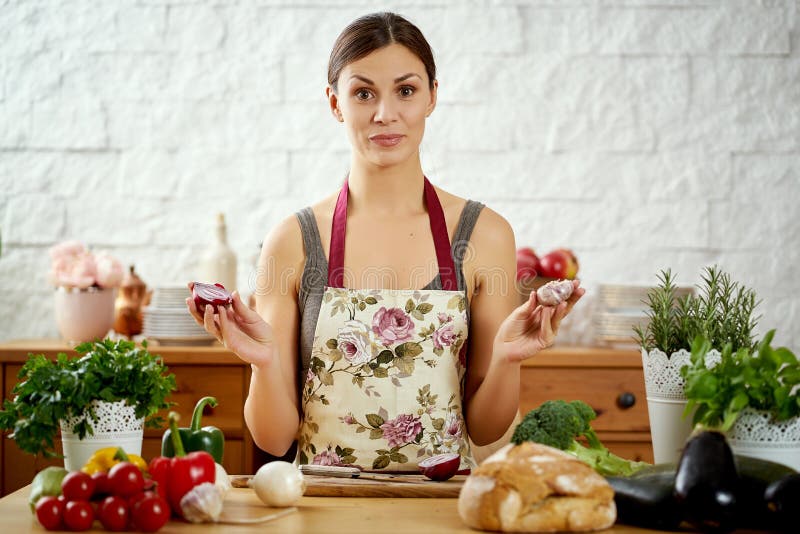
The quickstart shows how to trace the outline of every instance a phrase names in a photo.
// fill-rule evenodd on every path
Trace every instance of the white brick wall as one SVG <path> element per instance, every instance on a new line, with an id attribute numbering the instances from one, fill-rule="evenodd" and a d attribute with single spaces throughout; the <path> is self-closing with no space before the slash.
<path id="1" fill-rule="evenodd" d="M 324 98 L 327 57 L 336 35 L 353 17 L 380 8 L 394 9 L 418 23 L 433 44 L 439 67 L 440 105 L 430 120 L 423 148 L 424 167 L 435 183 L 457 194 L 485 202 L 512 222 L 518 243 L 544 252 L 561 245 L 572 247 L 582 261 L 581 275 L 590 295 L 569 320 L 562 342 L 590 342 L 593 294 L 599 283 L 653 283 L 658 270 L 671 266 L 683 284 L 697 283 L 702 267 L 717 263 L 761 296 L 762 330 L 776 327 L 778 342 L 800 349 L 800 216 L 800 3 L 796 0 L 412 0 L 377 3 L 360 0 L 9 0 L 0 9 L 0 221 L 4 249 L 0 261 L 0 290 L 8 297 L 0 311 L 0 339 L 55 335 L 51 291 L 46 282 L 48 246 L 67 238 L 80 239 L 134 264 L 150 286 L 185 282 L 211 233 L 215 211 L 227 213 L 231 240 L 240 258 L 240 283 L 246 285 L 258 243 L 278 220 L 336 188 L 348 166 L 348 145 L 342 127 L 330 117 Z"/>

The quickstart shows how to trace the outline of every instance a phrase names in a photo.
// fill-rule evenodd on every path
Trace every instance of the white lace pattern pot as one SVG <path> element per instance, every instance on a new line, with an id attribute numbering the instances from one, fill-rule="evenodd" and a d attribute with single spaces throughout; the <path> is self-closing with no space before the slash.
<path id="1" fill-rule="evenodd" d="M 64 467 L 70 471 L 80 469 L 96 450 L 107 447 L 121 447 L 129 454 L 141 455 L 144 418 L 135 418 L 135 406 L 129 406 L 123 401 L 113 402 L 93 401 L 95 412 L 98 417 L 97 422 L 89 420 L 95 434 L 86 436 L 82 439 L 72 432 L 73 426 L 79 422 L 79 418 L 73 417 L 61 421 L 61 431 L 64 456 Z"/>
<path id="2" fill-rule="evenodd" d="M 680 373 L 681 368 L 691 363 L 691 353 L 683 349 L 668 356 L 661 350 L 655 348 L 648 353 L 643 347 L 641 350 L 653 450 L 655 463 L 678 462 L 683 447 L 692 430 L 691 416 L 683 417 L 687 401 L 684 391 L 685 382 Z M 720 361 L 721 357 L 719 351 L 713 350 L 706 354 L 705 362 L 707 367 L 712 367 Z"/>
<path id="3" fill-rule="evenodd" d="M 784 464 L 796 470 L 800 470 L 800 416 L 784 421 L 773 421 L 768 412 L 745 408 L 727 435 L 728 440 L 734 452 L 741 455 L 755 457 Z"/>

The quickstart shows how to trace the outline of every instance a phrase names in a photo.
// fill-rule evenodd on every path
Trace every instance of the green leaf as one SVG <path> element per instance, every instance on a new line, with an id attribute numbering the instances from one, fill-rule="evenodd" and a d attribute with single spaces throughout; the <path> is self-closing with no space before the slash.
<path id="1" fill-rule="evenodd" d="M 413 357 L 406 357 L 398 358 L 400 357 L 393 359 L 393 365 L 402 373 L 408 375 L 412 375 L 414 372 L 415 366 Z"/>
<path id="2" fill-rule="evenodd" d="M 377 304 L 377 300 L 375 297 L 369 296 L 371 297 L 368 297 L 363 301 L 367 303 L 365 304 L 373 305 Z"/>
<path id="3" fill-rule="evenodd" d="M 334 338 L 331 338 L 326 341 L 326 344 L 327 348 L 332 349 L 337 349 L 338 347 L 338 340 Z"/>
<path id="4" fill-rule="evenodd" d="M 362 433 L 366 431 L 366 427 L 362 426 L 358 426 L 356 429 L 356 433 Z"/>
<path id="5" fill-rule="evenodd" d="M 383 436 L 383 430 L 379 428 L 374 428 L 370 430 L 370 434 L 369 437 L 371 439 L 381 439 Z"/>
<path id="6" fill-rule="evenodd" d="M 377 378 L 387 378 L 388 376 L 388 369 L 384 367 L 376 367 L 373 372 L 373 376 Z"/>
<path id="7" fill-rule="evenodd" d="M 413 317 L 418 320 L 420 321 L 424 320 L 424 317 L 422 313 L 415 309 L 410 312 L 412 316 Z"/>
<path id="8" fill-rule="evenodd" d="M 342 351 L 338 349 L 333 349 L 329 354 L 329 358 L 331 362 L 335 362 L 341 360 L 343 357 L 343 353 Z"/>
<path id="9" fill-rule="evenodd" d="M 367 421 L 372 428 L 378 428 L 385 423 L 384 419 L 380 415 L 372 413 L 366 415 Z"/>
<path id="10" fill-rule="evenodd" d="M 317 370 L 317 375 L 321 383 L 327 386 L 332 386 L 334 382 L 332 374 L 325 369 L 321 368 Z"/>
<path id="11" fill-rule="evenodd" d="M 395 354 L 399 357 L 403 358 L 408 357 L 413 358 L 417 356 L 422 353 L 424 349 L 419 343 L 415 342 L 406 342 L 399 345 L 395 348 Z"/>
<path id="12" fill-rule="evenodd" d="M 408 458 L 404 454 L 397 452 L 392 452 L 390 455 L 390 460 L 399 463 L 406 463 L 408 462 Z"/>
<path id="13" fill-rule="evenodd" d="M 340 458 L 341 463 L 346 464 L 354 464 L 357 460 L 356 456 L 350 455 L 346 455 L 341 457 Z"/>
<path id="14" fill-rule="evenodd" d="M 416 308 L 421 314 L 425 314 L 430 312 L 433 308 L 433 305 L 429 303 L 420 303 Z"/>
<path id="15" fill-rule="evenodd" d="M 411 313 L 415 308 L 415 306 L 413 300 L 409 299 L 408 300 L 405 306 L 405 312 L 407 313 Z"/>
<path id="16" fill-rule="evenodd" d="M 445 423 L 445 419 L 443 418 L 435 418 L 437 419 L 433 419 L 432 424 L 433 427 L 437 430 L 441 431 L 443 428 Z"/>
<path id="17" fill-rule="evenodd" d="M 379 456 L 374 460 L 372 465 L 373 469 L 382 469 L 387 467 L 390 463 L 390 458 L 387 456 Z"/>
<path id="18" fill-rule="evenodd" d="M 376 359 L 377 363 L 382 364 L 387 364 L 391 362 L 394 356 L 392 352 L 388 349 L 380 352 Z"/>

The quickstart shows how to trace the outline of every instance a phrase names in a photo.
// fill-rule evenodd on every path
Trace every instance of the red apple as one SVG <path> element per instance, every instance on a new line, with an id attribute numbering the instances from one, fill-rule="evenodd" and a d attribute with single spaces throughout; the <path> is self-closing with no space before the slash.
<path id="1" fill-rule="evenodd" d="M 540 269 L 539 271 L 542 276 L 560 279 L 574 279 L 577 274 L 579 265 L 575 256 L 569 249 L 561 249 L 552 251 L 540 259 Z"/>
<path id="2" fill-rule="evenodd" d="M 528 278 L 535 278 L 537 275 L 540 267 L 539 264 L 539 259 L 532 248 L 528 247 L 523 247 L 518 249 L 516 253 L 517 267 L 516 277 L 517 281 Z"/>

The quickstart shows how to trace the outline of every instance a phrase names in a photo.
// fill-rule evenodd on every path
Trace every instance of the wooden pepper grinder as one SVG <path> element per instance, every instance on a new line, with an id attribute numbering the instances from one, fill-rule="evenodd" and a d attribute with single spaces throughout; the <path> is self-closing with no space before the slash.
<path id="1" fill-rule="evenodd" d="M 143 326 L 143 319 L 142 308 L 149 303 L 152 292 L 147 290 L 147 286 L 137 274 L 131 264 L 121 284 L 120 291 L 115 303 L 115 312 L 114 331 L 129 338 L 142 332 Z"/>

